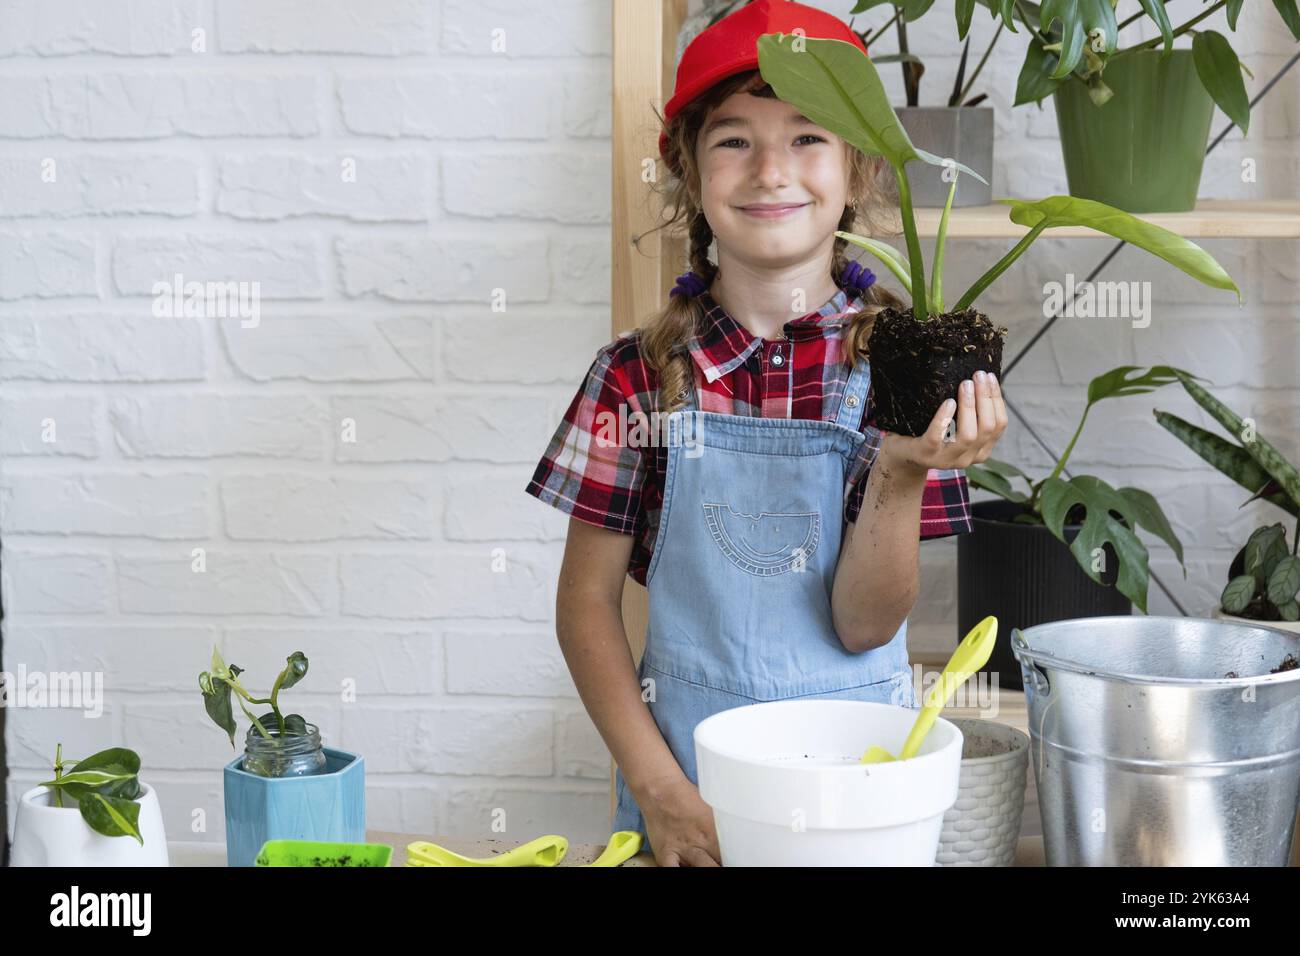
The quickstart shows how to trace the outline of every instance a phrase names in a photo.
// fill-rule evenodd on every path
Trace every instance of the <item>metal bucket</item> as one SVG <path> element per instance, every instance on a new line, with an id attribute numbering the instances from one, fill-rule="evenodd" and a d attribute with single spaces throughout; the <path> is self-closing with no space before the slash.
<path id="1" fill-rule="evenodd" d="M 1300 669 L 1270 674 L 1289 654 L 1300 658 L 1300 636 L 1272 628 L 1219 620 L 1150 616 L 1115 616 L 1065 620 L 1013 631 L 1011 647 L 1022 668 L 1031 734 L 1031 760 L 1041 809 L 1046 862 L 1050 866 L 1192 866 L 1288 865 L 1300 795 Z"/>

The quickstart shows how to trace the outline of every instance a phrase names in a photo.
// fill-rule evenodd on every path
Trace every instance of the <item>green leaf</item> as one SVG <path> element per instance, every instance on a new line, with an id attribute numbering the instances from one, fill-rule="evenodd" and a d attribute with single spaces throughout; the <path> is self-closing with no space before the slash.
<path id="1" fill-rule="evenodd" d="M 1180 379 L 1187 393 L 1232 435 L 1238 437 L 1246 451 L 1273 479 L 1277 480 L 1288 497 L 1300 505 L 1300 472 L 1261 435 L 1256 431 L 1251 441 L 1245 441 L 1246 428 L 1244 420 L 1188 376 L 1180 374 Z"/>
<path id="2" fill-rule="evenodd" d="M 1014 107 L 1031 102 L 1037 102 L 1050 95 L 1065 81 L 1052 78 L 1060 58 L 1053 52 L 1044 50 L 1036 39 L 1031 38 L 1027 46 L 1025 57 L 1017 81 Z"/>
<path id="3" fill-rule="evenodd" d="M 1237 26 L 1237 21 L 1239 14 L 1245 0 L 1227 0 L 1225 11 L 1227 21 L 1230 28 L 1235 31 Z"/>
<path id="4" fill-rule="evenodd" d="M 57 786 L 82 785 L 91 788 L 96 788 L 119 781 L 132 779 L 136 774 L 123 768 L 115 772 L 105 769 L 95 769 L 83 771 L 75 771 L 64 774 L 57 779 L 46 782 L 41 785 L 53 787 Z"/>
<path id="5" fill-rule="evenodd" d="M 1173 38 L 1173 29 L 1166 12 L 1162 0 L 1140 0 L 1141 6 L 1148 16 L 1155 22 L 1161 33 L 1163 40 L 1163 55 L 1167 56 L 1172 50 Z"/>
<path id="6" fill-rule="evenodd" d="M 287 658 L 287 665 L 283 672 L 283 678 L 279 683 L 280 689 L 287 689 L 295 685 L 306 675 L 308 668 L 308 660 L 302 651 L 296 651 Z"/>
<path id="7" fill-rule="evenodd" d="M 964 469 L 970 485 L 994 493 L 1007 500 L 1023 504 L 1028 500 L 1028 496 L 1015 490 L 1004 476 L 984 467 L 987 462 L 980 464 L 971 464 Z"/>
<path id="8" fill-rule="evenodd" d="M 1294 39 L 1300 40 L 1300 9 L 1298 9 L 1296 0 L 1273 0 L 1274 5 L 1289 29 Z M 1235 21 L 1234 15 L 1231 20 Z M 1235 30 L 1235 22 L 1233 24 Z"/>
<path id="9" fill-rule="evenodd" d="M 1223 610 L 1231 614 L 1239 614 L 1253 601 L 1258 585 L 1253 575 L 1243 574 L 1230 580 L 1221 595 L 1220 604 Z"/>
<path id="10" fill-rule="evenodd" d="M 1110 0 L 1046 0 L 1041 4 L 1039 19 L 1040 27 L 1049 27 L 1059 18 L 1062 30 L 1060 60 L 1052 75 L 1056 79 L 1063 79 L 1073 71 L 1083 56 L 1086 44 L 1103 61 L 1116 51 L 1118 39 L 1118 27 Z"/>
<path id="11" fill-rule="evenodd" d="M 1045 524 L 1054 536 L 1065 543 L 1064 527 L 1066 516 L 1076 504 L 1085 507 L 1085 515 L 1079 532 L 1069 546 L 1082 570 L 1095 582 L 1102 583 L 1102 574 L 1092 568 L 1094 551 L 1110 544 L 1119 563 L 1115 587 L 1146 614 L 1149 578 L 1147 549 L 1132 529 L 1138 525 L 1137 515 L 1128 499 L 1099 479 L 1081 474 L 1067 482 L 1057 478 L 1045 479 L 1041 492 L 1041 511 Z M 1127 527 L 1111 513 L 1121 516 L 1127 523 Z"/>
<path id="12" fill-rule="evenodd" d="M 935 0 L 861 0 L 850 10 L 850 14 L 863 13 L 878 6 L 887 5 L 900 8 L 903 12 L 904 21 L 911 22 L 922 16 L 933 4 Z"/>
<path id="13" fill-rule="evenodd" d="M 1181 370 L 1168 366 L 1151 366 L 1145 373 L 1131 378 L 1129 373 L 1138 370 L 1139 366 L 1121 366 L 1095 377 L 1090 381 L 1088 389 L 1088 404 L 1091 405 L 1108 398 L 1124 397 L 1151 392 L 1155 389 L 1179 380 L 1178 374 Z"/>
<path id="14" fill-rule="evenodd" d="M 1236 292 L 1240 302 L 1241 292 L 1231 278 L 1215 259 L 1194 243 L 1164 228 L 1145 221 L 1101 202 L 1068 196 L 1053 196 L 1036 201 L 1003 198 L 998 201 L 1011 206 L 1010 218 L 1015 223 L 1030 228 L 1045 224 L 1046 228 L 1061 226 L 1083 226 L 1123 240 L 1165 260 L 1198 281 L 1210 286 Z"/>
<path id="15" fill-rule="evenodd" d="M 210 718 L 220 727 L 227 732 L 233 749 L 235 745 L 236 724 L 234 719 L 231 698 L 231 687 L 227 682 L 204 672 L 199 676 L 205 709 Z"/>
<path id="16" fill-rule="evenodd" d="M 1147 492 L 1133 487 L 1122 487 L 1117 490 L 1128 502 L 1131 508 L 1131 513 L 1139 526 L 1161 539 L 1175 554 L 1186 575 L 1182 546 L 1166 517 L 1155 498 Z"/>
<path id="17" fill-rule="evenodd" d="M 942 313 L 944 306 L 942 275 L 946 239 L 951 208 L 958 185 L 959 174 L 954 169 L 953 178 L 941 216 L 936 236 L 931 268 L 931 276 L 930 299 L 936 312 Z"/>
<path id="18" fill-rule="evenodd" d="M 1158 423 L 1216 469 L 1253 494 L 1261 494 L 1264 499 L 1300 518 L 1300 503 L 1293 501 L 1281 490 L 1263 493 L 1265 488 L 1273 482 L 1270 476 L 1250 455 L 1245 449 L 1217 435 L 1166 412 L 1155 410 L 1154 414 Z"/>
<path id="19" fill-rule="evenodd" d="M 307 728 L 305 719 L 301 715 L 295 714 L 290 714 L 285 716 L 285 735 L 305 736 L 307 733 Z"/>
<path id="20" fill-rule="evenodd" d="M 1278 611 L 1283 621 L 1292 622 L 1300 621 L 1300 602 L 1293 600 L 1277 606 Z"/>
<path id="21" fill-rule="evenodd" d="M 874 64 L 908 63 L 922 64 L 922 60 L 914 54 L 910 53 L 896 53 L 870 57 Z"/>
<path id="22" fill-rule="evenodd" d="M 955 9 L 958 32 L 959 39 L 965 40 L 969 29 L 973 14 L 975 4 L 975 0 L 956 0 Z"/>
<path id="23" fill-rule="evenodd" d="M 806 117 L 870 155 L 884 156 L 896 169 L 915 159 L 943 167 L 946 159 L 916 148 L 897 118 L 873 63 L 856 45 L 845 41 L 802 37 L 779 33 L 758 37 L 759 71 L 781 99 L 799 109 Z M 957 167 L 987 185 L 987 180 L 961 163 Z"/>
<path id="24" fill-rule="evenodd" d="M 1268 599 L 1276 606 L 1295 600 L 1297 593 L 1300 593 L 1300 557 L 1286 555 L 1275 567 L 1268 579 L 1267 588 Z"/>
<path id="25" fill-rule="evenodd" d="M 1245 553 L 1245 572 L 1254 577 L 1260 588 L 1265 587 L 1272 571 L 1286 555 L 1285 531 L 1280 523 L 1270 526 L 1258 529 L 1247 542 Z"/>
<path id="26" fill-rule="evenodd" d="M 134 802 L 115 797 L 107 797 L 96 793 L 90 795 L 90 799 L 83 800 L 80 805 L 81 814 L 89 826 L 97 832 L 109 837 L 130 836 L 136 839 L 139 844 L 143 846 L 143 840 L 138 828 L 140 805 Z"/>
<path id="27" fill-rule="evenodd" d="M 899 280 L 910 296 L 912 290 L 911 285 L 910 267 L 905 257 L 888 243 L 842 231 L 836 231 L 836 236 L 870 252 L 886 266 Z"/>
<path id="28" fill-rule="evenodd" d="M 1250 117 L 1249 99 L 1246 92 L 1237 55 L 1225 37 L 1216 31 L 1197 31 L 1192 46 L 1194 64 L 1199 78 L 1216 104 L 1245 134 L 1248 130 Z"/>
<path id="29" fill-rule="evenodd" d="M 102 768 L 121 768 L 132 774 L 138 774 L 141 765 L 139 756 L 135 751 L 125 748 L 110 748 L 98 752 L 87 757 L 78 762 L 72 767 L 72 771 L 81 771 Z"/>

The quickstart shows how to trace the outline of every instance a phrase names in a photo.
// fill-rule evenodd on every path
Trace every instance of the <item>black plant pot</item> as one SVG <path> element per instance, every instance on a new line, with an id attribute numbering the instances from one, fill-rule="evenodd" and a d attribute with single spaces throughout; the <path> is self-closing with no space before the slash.
<path id="1" fill-rule="evenodd" d="M 1132 614 L 1132 602 L 1113 586 L 1118 574 L 1118 561 L 1108 544 L 1102 579 L 1107 586 L 1097 584 L 1080 568 L 1073 554 L 1043 525 L 1012 522 L 1013 517 L 1025 509 L 1013 502 L 998 500 L 972 504 L 973 532 L 958 537 L 958 641 L 988 614 L 998 618 L 998 638 L 986 669 L 997 673 L 1000 688 L 1023 690 L 1022 673 L 1011 649 L 1010 637 L 1013 627 L 1023 629 L 1038 624 L 1085 617 Z M 1065 535 L 1072 542 L 1082 525 L 1066 524 Z"/>

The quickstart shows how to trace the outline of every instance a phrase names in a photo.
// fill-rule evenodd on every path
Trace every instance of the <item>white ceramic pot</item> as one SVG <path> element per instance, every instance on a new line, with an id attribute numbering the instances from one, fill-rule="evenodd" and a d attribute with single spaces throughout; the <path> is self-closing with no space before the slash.
<path id="1" fill-rule="evenodd" d="M 939 866 L 1011 866 L 1014 860 L 1022 823 L 1030 747 L 1029 737 L 1018 729 L 990 720 L 975 718 L 952 718 L 964 737 L 958 798 L 945 814 L 937 857 Z"/>
<path id="2" fill-rule="evenodd" d="M 1296 634 L 1300 634 L 1300 622 L 1274 621 L 1264 621 L 1242 617 L 1224 612 L 1220 606 L 1214 606 L 1207 616 L 1214 619 L 1220 619 L 1257 626 L 1272 628 L 1286 631 Z"/>
<path id="3" fill-rule="evenodd" d="M 803 699 L 762 703 L 727 710 L 700 721 L 694 732 L 700 797 L 713 808 L 723 866 L 934 866 L 944 813 L 957 799 L 962 743 L 961 733 L 952 723 L 939 718 L 914 759 L 865 766 L 856 762 L 870 745 L 879 744 L 897 755 L 918 715 L 918 710 L 881 703 L 826 699 Z"/>
<path id="4" fill-rule="evenodd" d="M 11 866 L 169 866 L 167 846 L 160 806 L 154 789 L 142 781 L 138 825 L 144 846 L 129 836 L 109 837 L 98 833 L 87 826 L 76 804 L 66 800 L 64 807 L 52 806 L 49 788 L 39 786 L 22 794 L 17 810 Z"/>

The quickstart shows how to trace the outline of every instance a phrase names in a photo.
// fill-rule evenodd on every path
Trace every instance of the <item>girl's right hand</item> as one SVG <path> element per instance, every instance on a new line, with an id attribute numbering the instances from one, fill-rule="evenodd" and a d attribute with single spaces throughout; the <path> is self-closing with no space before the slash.
<path id="1" fill-rule="evenodd" d="M 684 776 L 669 784 L 644 801 L 638 798 L 650 843 L 658 866 L 722 866 L 712 808 L 702 800 L 696 786 Z"/>

